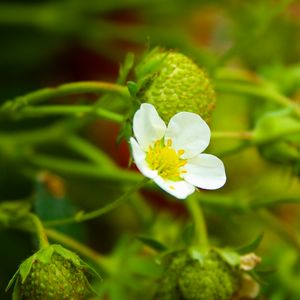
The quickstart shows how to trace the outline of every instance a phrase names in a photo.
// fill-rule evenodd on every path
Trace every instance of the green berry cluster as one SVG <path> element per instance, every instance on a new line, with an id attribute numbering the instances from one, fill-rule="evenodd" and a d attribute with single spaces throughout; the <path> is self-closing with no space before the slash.
<path id="1" fill-rule="evenodd" d="M 141 73 L 139 80 L 144 82 L 137 97 L 143 102 L 147 102 L 153 104 L 165 122 L 168 122 L 173 115 L 179 112 L 184 111 L 193 112 L 198 114 L 208 122 L 215 105 L 216 99 L 214 90 L 207 76 L 202 69 L 197 66 L 193 61 L 181 53 L 169 51 L 164 51 L 156 49 L 146 56 L 140 66 L 139 70 L 148 70 Z"/>
<path id="2" fill-rule="evenodd" d="M 214 251 L 210 251 L 203 259 L 203 261 L 191 258 L 189 254 L 185 251 L 181 251 L 169 255 L 165 271 L 160 281 L 158 290 L 154 298 L 156 300 L 230 300 L 235 292 L 237 291 L 239 286 L 240 272 L 238 268 L 231 266 L 220 257 L 219 254 Z"/>

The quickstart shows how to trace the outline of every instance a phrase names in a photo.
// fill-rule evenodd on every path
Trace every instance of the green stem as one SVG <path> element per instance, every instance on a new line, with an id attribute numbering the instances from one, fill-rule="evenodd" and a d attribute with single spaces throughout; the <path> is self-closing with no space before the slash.
<path id="1" fill-rule="evenodd" d="M 296 103 L 292 102 L 289 98 L 279 93 L 275 90 L 270 88 L 267 86 L 260 86 L 252 84 L 235 82 L 227 81 L 216 81 L 215 86 L 217 91 L 221 92 L 236 93 L 259 97 L 266 100 L 273 102 L 285 107 L 290 108 L 300 117 L 300 106 Z"/>
<path id="2" fill-rule="evenodd" d="M 114 201 L 107 205 L 96 210 L 86 213 L 80 213 L 78 214 L 73 217 L 68 218 L 59 220 L 55 220 L 43 223 L 47 226 L 47 227 L 52 226 L 62 225 L 72 223 L 81 222 L 93 219 L 98 217 L 114 209 L 129 198 L 132 194 L 136 192 L 150 180 L 148 178 L 144 178 L 140 183 L 134 186 Z"/>
<path id="3" fill-rule="evenodd" d="M 39 244 L 40 248 L 44 248 L 48 246 L 49 246 L 49 244 L 45 230 L 43 225 L 41 221 L 35 214 L 31 213 L 30 212 L 29 216 L 31 220 L 34 225 L 36 230 L 35 231 L 37 235 L 39 240 Z"/>
<path id="4" fill-rule="evenodd" d="M 208 240 L 206 223 L 205 220 L 204 215 L 199 202 L 196 196 L 194 195 L 190 195 L 186 201 L 188 209 L 192 218 L 193 218 L 195 229 L 194 228 L 195 233 L 194 240 L 195 246 L 200 247 L 198 248 L 204 251 L 205 251 L 209 248 L 209 244 Z"/>
<path id="5" fill-rule="evenodd" d="M 68 95 L 81 94 L 91 93 L 96 94 L 106 92 L 110 92 L 115 93 L 119 95 L 125 96 L 129 96 L 129 94 L 126 87 L 106 82 L 89 82 L 81 82 L 69 83 L 61 85 L 57 87 L 51 88 L 46 88 L 39 90 L 33 92 L 16 98 L 12 100 L 6 101 L 0 108 L 0 114 L 7 114 L 12 113 L 25 107 L 31 105 L 39 103 L 55 98 L 63 97 Z"/>
<path id="6" fill-rule="evenodd" d="M 139 182 L 142 177 L 139 173 L 132 171 L 125 170 L 119 169 L 118 170 L 112 169 L 108 170 L 97 167 L 95 165 L 83 162 L 79 162 L 75 160 L 66 159 L 62 158 L 58 158 L 46 155 L 31 153 L 27 158 L 30 163 L 38 167 L 48 169 L 54 171 L 58 173 L 72 176 L 89 177 L 101 179 L 101 180 L 116 181 L 124 183 L 135 183 Z"/>
<path id="7" fill-rule="evenodd" d="M 123 116 L 117 113 L 106 110 L 102 108 L 86 105 L 53 105 L 49 106 L 24 107 L 22 110 L 18 112 L 18 117 L 43 117 L 46 115 L 77 115 L 81 117 L 85 115 L 85 114 L 89 114 L 119 123 L 120 123 L 124 120 Z"/>
<path id="8" fill-rule="evenodd" d="M 109 273 L 110 268 L 111 270 L 110 264 L 110 260 L 96 251 L 89 247 L 72 238 L 71 237 L 64 234 L 53 229 L 45 229 L 45 231 L 47 235 L 50 239 L 54 240 L 68 247 L 68 248 L 72 249 L 81 255 L 87 258 L 88 258 L 96 264 L 100 266 L 106 273 Z"/>
<path id="9" fill-rule="evenodd" d="M 108 157 L 103 151 L 95 146 L 84 139 L 75 135 L 70 135 L 65 139 L 65 144 L 70 148 L 76 152 L 87 158 L 98 165 L 102 167 L 105 166 L 115 169 L 117 169 L 117 167 L 113 160 Z"/>

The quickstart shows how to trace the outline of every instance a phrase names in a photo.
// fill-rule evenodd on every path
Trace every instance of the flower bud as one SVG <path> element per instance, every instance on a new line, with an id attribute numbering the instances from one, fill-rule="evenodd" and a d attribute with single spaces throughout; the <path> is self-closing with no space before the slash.
<path id="1" fill-rule="evenodd" d="M 215 106 L 216 99 L 214 90 L 207 76 L 202 69 L 197 66 L 193 61 L 181 53 L 155 49 L 147 55 L 137 68 L 137 72 L 138 84 L 142 82 L 139 92 L 137 96 L 142 102 L 147 102 L 153 104 L 165 122 L 168 122 L 172 116 L 181 111 L 193 112 L 199 114 L 207 123 Z"/>
<path id="2" fill-rule="evenodd" d="M 299 138 L 300 128 L 300 122 L 291 115 L 289 111 L 278 111 L 280 112 L 267 113 L 260 118 L 256 125 L 254 133 L 254 141 L 258 144 L 261 155 L 266 159 L 279 164 L 289 165 L 298 168 L 300 172 L 300 142 Z"/>
<path id="3" fill-rule="evenodd" d="M 84 299 L 90 290 L 89 284 L 85 274 L 87 268 L 85 264 L 80 260 L 78 256 L 70 251 L 65 249 L 59 245 L 52 245 L 40 250 L 24 261 L 9 284 L 8 289 L 15 279 L 16 281 L 14 290 L 14 294 L 18 292 L 17 299 L 31 300 L 50 299 L 75 299 Z"/>

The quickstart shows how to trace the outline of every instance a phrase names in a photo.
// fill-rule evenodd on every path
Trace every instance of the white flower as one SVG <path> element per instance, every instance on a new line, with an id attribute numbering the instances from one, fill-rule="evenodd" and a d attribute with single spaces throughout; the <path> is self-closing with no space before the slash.
<path id="1" fill-rule="evenodd" d="M 131 137 L 130 141 L 134 160 L 137 167 L 143 175 L 151 179 L 163 189 L 172 195 L 180 199 L 184 199 L 195 191 L 195 187 L 212 190 L 220 188 L 225 184 L 226 180 L 225 170 L 222 161 L 213 155 L 200 153 L 206 149 L 210 140 L 210 129 L 203 119 L 197 114 L 189 112 L 182 112 L 178 113 L 171 118 L 167 128 L 164 122 L 159 116 L 154 106 L 145 102 L 135 114 L 133 120 L 133 130 L 135 138 Z"/>

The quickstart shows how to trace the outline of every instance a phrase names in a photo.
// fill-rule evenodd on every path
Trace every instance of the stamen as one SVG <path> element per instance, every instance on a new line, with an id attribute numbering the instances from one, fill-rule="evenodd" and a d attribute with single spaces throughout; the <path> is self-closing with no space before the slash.
<path id="1" fill-rule="evenodd" d="M 160 140 L 155 141 L 149 148 L 146 155 L 146 160 L 149 166 L 153 170 L 157 170 L 159 175 L 163 178 L 175 181 L 181 180 L 181 172 L 180 168 L 186 164 L 187 160 L 179 158 L 184 152 L 184 150 L 177 151 L 171 147 L 172 145 L 172 140 L 168 139 L 165 144 Z"/>
<path id="2" fill-rule="evenodd" d="M 180 156 L 184 154 L 185 152 L 185 150 L 181 149 L 179 150 L 178 151 L 178 155 Z"/>

